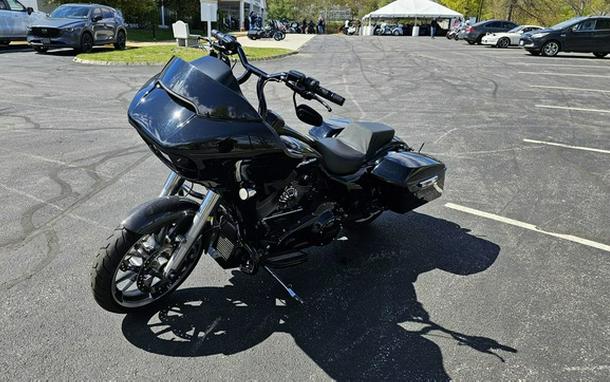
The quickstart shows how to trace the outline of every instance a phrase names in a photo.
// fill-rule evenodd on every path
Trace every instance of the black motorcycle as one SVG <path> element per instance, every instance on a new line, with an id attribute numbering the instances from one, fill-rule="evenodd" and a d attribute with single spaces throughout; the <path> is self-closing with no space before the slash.
<path id="1" fill-rule="evenodd" d="M 256 26 L 248 31 L 247 36 L 249 39 L 254 40 L 264 38 L 272 38 L 277 41 L 282 41 L 285 37 L 285 32 L 281 30 L 278 24 L 281 24 L 275 21 L 271 21 L 267 26 L 263 27 Z"/>
<path id="2" fill-rule="evenodd" d="M 297 97 L 318 102 L 331 111 L 327 101 L 342 105 L 346 99 L 320 85 L 318 81 L 298 71 L 292 71 L 269 74 L 249 63 L 240 45 L 234 37 L 214 31 L 210 55 L 188 62 L 175 57 L 137 93 L 129 108 L 128 120 L 159 159 L 171 169 L 159 197 L 138 207 L 123 221 L 97 256 L 91 275 L 91 286 L 97 304 L 112 312 L 130 312 L 160 301 L 186 280 L 203 253 L 210 255 L 223 269 L 235 268 L 252 275 L 263 269 L 273 276 L 296 301 L 302 301 L 296 293 L 279 279 L 272 269 L 298 265 L 306 260 L 308 247 L 325 245 L 349 235 L 350 229 L 370 223 L 387 210 L 405 213 L 439 197 L 443 190 L 446 167 L 440 161 L 415 151 L 396 135 L 392 128 L 381 123 L 337 119 L 326 121 L 311 106 L 297 103 Z M 298 118 L 313 127 L 306 136 L 287 126 L 282 118 L 266 106 L 265 87 L 269 83 L 282 83 L 293 91 L 293 100 Z M 258 111 L 247 101 L 239 87 L 254 75 L 257 79 Z M 234 77 L 229 56 L 237 55 L 246 71 L 238 77 Z"/>

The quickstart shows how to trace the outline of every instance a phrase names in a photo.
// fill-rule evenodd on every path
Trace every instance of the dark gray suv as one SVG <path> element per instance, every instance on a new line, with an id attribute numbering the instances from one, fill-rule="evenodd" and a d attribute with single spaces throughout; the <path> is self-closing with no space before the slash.
<path id="1" fill-rule="evenodd" d="M 96 45 L 114 44 L 115 49 L 125 49 L 127 33 L 122 15 L 111 7 L 95 4 L 66 4 L 57 8 L 47 17 L 31 25 L 28 32 L 27 41 L 37 51 L 42 53 L 51 48 L 72 48 L 81 52 L 89 52 Z"/>
<path id="2" fill-rule="evenodd" d="M 476 43 L 481 45 L 482 38 L 488 33 L 493 33 L 506 32 L 518 26 L 517 24 L 511 21 L 503 20 L 489 20 L 480 22 L 467 27 L 459 33 L 459 39 L 465 40 L 472 45 Z"/>

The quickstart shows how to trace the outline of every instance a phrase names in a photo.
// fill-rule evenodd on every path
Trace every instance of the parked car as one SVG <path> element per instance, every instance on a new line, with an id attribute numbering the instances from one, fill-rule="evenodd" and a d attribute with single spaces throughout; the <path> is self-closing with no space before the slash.
<path id="1" fill-rule="evenodd" d="M 22 3 L 17 0 L 0 0 L 0 45 L 8 45 L 12 41 L 26 40 L 29 26 L 35 21 L 43 17 L 43 14 L 39 12 L 35 12 L 33 8 L 29 7 L 25 7 Z"/>
<path id="2" fill-rule="evenodd" d="M 37 51 L 42 53 L 51 48 L 72 48 L 81 52 L 90 52 L 95 45 L 114 44 L 115 49 L 125 49 L 127 34 L 126 27 L 122 15 L 111 7 L 95 4 L 66 4 L 57 8 L 47 17 L 32 25 L 27 37 L 28 43 Z"/>
<path id="3" fill-rule="evenodd" d="M 535 32 L 544 29 L 543 27 L 534 25 L 523 25 L 512 29 L 507 32 L 496 33 L 492 33 L 485 35 L 482 39 L 481 43 L 484 45 L 489 45 L 494 46 L 500 48 L 506 48 L 512 45 L 513 46 L 519 45 L 520 38 L 524 33 Z"/>
<path id="4" fill-rule="evenodd" d="M 476 43 L 480 45 L 484 36 L 488 33 L 506 32 L 518 26 L 517 24 L 511 21 L 501 20 L 489 20 L 479 22 L 465 28 L 459 35 L 459 39 L 465 40 L 472 45 Z"/>
<path id="5" fill-rule="evenodd" d="M 532 33 L 524 34 L 521 38 L 519 44 L 533 55 L 555 56 L 560 52 L 578 52 L 593 53 L 597 58 L 602 58 L 610 53 L 610 17 L 606 16 L 592 16 L 588 17 L 577 17 L 563 22 L 549 28 Z"/>

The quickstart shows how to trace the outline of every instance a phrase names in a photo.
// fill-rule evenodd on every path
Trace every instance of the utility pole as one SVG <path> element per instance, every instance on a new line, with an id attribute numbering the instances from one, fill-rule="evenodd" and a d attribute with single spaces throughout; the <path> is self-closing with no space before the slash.
<path id="1" fill-rule="evenodd" d="M 483 5 L 484 0 L 479 0 L 479 5 L 477 15 L 477 22 L 481 21 L 481 17 L 482 13 Z"/>

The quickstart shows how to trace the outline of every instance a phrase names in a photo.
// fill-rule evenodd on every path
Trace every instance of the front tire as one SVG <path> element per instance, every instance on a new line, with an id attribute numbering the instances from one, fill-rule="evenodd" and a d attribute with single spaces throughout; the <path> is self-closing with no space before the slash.
<path id="1" fill-rule="evenodd" d="M 559 43 L 555 41 L 549 41 L 542 46 L 541 52 L 543 56 L 550 57 L 556 56 L 559 53 L 560 49 Z"/>
<path id="2" fill-rule="evenodd" d="M 78 51 L 82 53 L 88 53 L 92 51 L 94 43 L 93 42 L 93 37 L 90 33 L 86 32 L 82 34 L 81 39 L 80 45 Z"/>
<path id="3" fill-rule="evenodd" d="M 125 50 L 126 46 L 126 35 L 124 31 L 122 30 L 120 30 L 117 34 L 116 42 L 115 42 L 114 46 L 116 50 Z"/>
<path id="4" fill-rule="evenodd" d="M 497 45 L 498 48 L 508 48 L 510 45 L 510 39 L 506 37 L 505 37 L 498 40 Z"/>
<path id="5" fill-rule="evenodd" d="M 48 48 L 44 47 L 35 47 L 34 49 L 37 53 L 41 54 L 45 54 L 48 50 Z"/>
<path id="6" fill-rule="evenodd" d="M 151 274 L 143 273 L 148 267 L 152 268 L 163 261 L 159 259 L 166 259 L 159 254 L 149 253 L 147 258 L 145 252 L 145 247 L 151 235 L 132 232 L 123 227 L 118 227 L 108 239 L 107 245 L 99 250 L 90 273 L 91 287 L 95 301 L 105 310 L 116 313 L 127 313 L 137 311 L 160 303 L 186 280 L 195 267 L 202 253 L 202 241 L 197 242 L 185 260 L 185 264 L 173 281 L 164 281 L 152 273 L 160 273 L 162 269 L 151 270 Z M 158 283 L 153 283 L 155 278 L 159 279 Z M 142 291 L 146 287 L 151 289 Z"/>
<path id="7" fill-rule="evenodd" d="M 594 56 L 598 58 L 602 58 L 606 57 L 609 53 L 605 52 L 593 52 Z"/>

